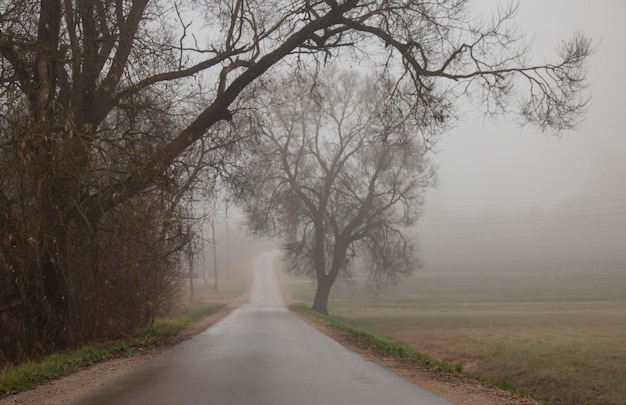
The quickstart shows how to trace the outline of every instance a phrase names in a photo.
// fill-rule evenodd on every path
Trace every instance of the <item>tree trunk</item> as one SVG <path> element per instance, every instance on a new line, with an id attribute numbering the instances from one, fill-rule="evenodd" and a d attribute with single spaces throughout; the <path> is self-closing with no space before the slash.
<path id="1" fill-rule="evenodd" d="M 41 267 L 43 278 L 43 292 L 44 296 L 42 301 L 38 303 L 40 317 L 37 323 L 37 329 L 38 343 L 41 344 L 46 354 L 50 352 L 66 349 L 71 346 L 74 332 L 71 330 L 70 319 L 70 295 L 61 266 L 59 262 L 59 257 L 54 257 L 48 253 L 44 255 Z M 61 256 L 62 252 L 55 255 L 56 256 Z"/>
<path id="2" fill-rule="evenodd" d="M 328 316 L 328 302 L 333 281 L 329 276 L 325 275 L 317 278 L 317 287 L 313 305 L 312 309 L 317 312 Z"/>
<path id="3" fill-rule="evenodd" d="M 328 315 L 328 302 L 331 289 L 338 276 L 340 270 L 343 266 L 346 256 L 347 248 L 350 245 L 343 240 L 336 240 L 333 249 L 333 254 L 332 263 L 327 274 L 327 270 L 324 249 L 316 247 L 320 246 L 324 247 L 324 240 L 323 233 L 319 232 L 317 235 L 315 254 L 315 266 L 317 278 L 317 288 L 312 309 L 317 312 Z"/>

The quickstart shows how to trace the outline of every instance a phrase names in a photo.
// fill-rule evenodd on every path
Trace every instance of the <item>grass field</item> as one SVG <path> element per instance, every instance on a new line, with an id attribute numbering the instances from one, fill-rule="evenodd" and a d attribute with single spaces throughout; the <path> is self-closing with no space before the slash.
<path id="1" fill-rule="evenodd" d="M 447 277 L 419 276 L 402 281 L 399 285 L 376 296 L 366 293 L 362 283 L 354 282 L 352 286 L 338 285 L 331 297 L 330 313 L 358 327 L 389 336 L 439 360 L 462 365 L 464 369 L 497 382 L 505 381 L 549 403 L 575 405 L 626 405 L 626 275 L 562 276 L 507 276 Z M 311 281 L 285 278 L 289 291 L 296 300 L 311 303 L 314 286 Z"/>

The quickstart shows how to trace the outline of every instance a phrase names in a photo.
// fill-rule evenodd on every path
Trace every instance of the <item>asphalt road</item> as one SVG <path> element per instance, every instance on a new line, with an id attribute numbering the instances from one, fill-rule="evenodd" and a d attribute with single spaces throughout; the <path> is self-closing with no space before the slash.
<path id="1" fill-rule="evenodd" d="M 337 405 L 357 404 L 362 405 L 452 405 L 451 403 L 424 390 L 350 351 L 303 322 L 284 307 L 272 265 L 277 252 L 269 252 L 258 257 L 255 261 L 250 303 L 234 311 L 222 321 L 198 335 L 156 358 L 124 377 L 104 386 L 75 403 L 92 405 L 105 404 L 190 404 Z"/>

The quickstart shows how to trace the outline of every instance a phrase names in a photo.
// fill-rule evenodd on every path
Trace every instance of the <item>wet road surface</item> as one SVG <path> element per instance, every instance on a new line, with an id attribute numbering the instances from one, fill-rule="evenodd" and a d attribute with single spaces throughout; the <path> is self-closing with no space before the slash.
<path id="1" fill-rule="evenodd" d="M 97 405 L 102 404 L 234 404 L 285 405 L 346 405 L 350 404 L 369 405 L 452 405 L 451 403 L 424 390 L 379 366 L 351 352 L 305 323 L 289 312 L 284 306 L 272 266 L 278 252 L 268 252 L 256 258 L 250 297 L 250 303 L 234 311 L 222 321 L 202 333 L 170 350 L 123 377 L 80 399 L 75 404 Z"/>

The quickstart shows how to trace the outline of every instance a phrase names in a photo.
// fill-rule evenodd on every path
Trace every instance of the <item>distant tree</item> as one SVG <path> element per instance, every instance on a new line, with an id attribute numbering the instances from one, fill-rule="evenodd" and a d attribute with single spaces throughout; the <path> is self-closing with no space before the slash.
<path id="1" fill-rule="evenodd" d="M 417 267 L 414 244 L 404 235 L 403 228 L 413 224 L 418 218 L 424 189 L 434 184 L 435 176 L 426 154 L 436 118 L 418 107 L 395 100 L 395 82 L 349 72 L 338 72 L 329 70 L 316 77 L 284 77 L 269 89 L 263 108 L 259 108 L 252 130 L 258 143 L 246 160 L 239 177 L 248 179 L 239 197 L 251 228 L 256 234 L 266 234 L 283 239 L 289 270 L 311 275 L 317 280 L 317 288 L 312 309 L 327 314 L 329 293 L 337 277 L 348 275 L 354 258 L 361 256 L 371 280 L 377 283 L 410 273 Z"/>
<path id="2" fill-rule="evenodd" d="M 142 206 L 187 183 L 177 184 L 178 175 L 189 173 L 201 138 L 208 153 L 202 161 L 217 172 L 230 169 L 230 153 L 238 141 L 232 128 L 245 120 L 245 100 L 254 96 L 256 87 L 282 67 L 316 64 L 339 56 L 398 75 L 398 98 L 419 106 L 442 122 L 454 117 L 453 103 L 462 95 L 471 95 L 493 113 L 507 112 L 514 103 L 513 83 L 520 89 L 519 110 L 523 118 L 544 128 L 567 129 L 576 123 L 587 101 L 580 96 L 590 47 L 587 39 L 579 35 L 563 45 L 558 62 L 534 66 L 526 64 L 523 40 L 509 28 L 515 7 L 505 8 L 489 22 L 477 23 L 467 1 L 365 1 L 161 0 L 0 0 L 0 279 L 0 331 L 10 343 L 13 336 L 29 336 L 15 348 L 21 354 L 10 358 L 35 356 L 82 342 L 83 318 L 76 312 L 84 307 L 72 297 L 81 288 L 67 282 L 79 274 L 95 273 L 94 267 L 65 260 L 103 227 L 123 229 L 133 212 L 157 213 Z M 177 210 L 162 210 L 163 218 L 147 222 L 168 227 L 177 220 L 166 216 Z"/>

